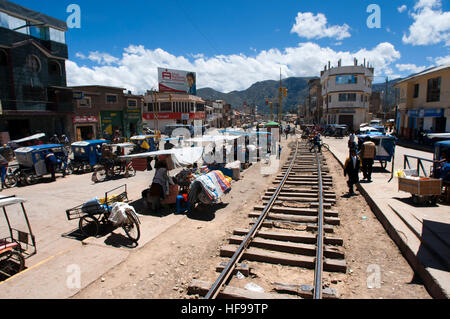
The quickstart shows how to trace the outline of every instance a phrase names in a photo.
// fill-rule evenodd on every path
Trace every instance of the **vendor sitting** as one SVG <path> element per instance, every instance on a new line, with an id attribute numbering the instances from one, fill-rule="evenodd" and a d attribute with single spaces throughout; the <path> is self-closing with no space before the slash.
<path id="1" fill-rule="evenodd" d="M 155 169 L 156 169 L 154 177 L 150 189 L 148 196 L 149 201 L 151 201 L 152 205 L 152 212 L 161 215 L 159 211 L 161 204 L 160 202 L 169 194 L 169 185 L 175 185 L 171 178 L 168 174 L 167 165 L 165 161 L 157 161 L 155 165 Z"/>

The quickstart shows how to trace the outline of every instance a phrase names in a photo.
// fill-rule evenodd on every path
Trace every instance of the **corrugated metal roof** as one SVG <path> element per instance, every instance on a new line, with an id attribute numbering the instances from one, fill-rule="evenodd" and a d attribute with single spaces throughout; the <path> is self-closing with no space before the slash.
<path id="1" fill-rule="evenodd" d="M 6 0 L 0 0 L 0 10 L 12 15 L 15 16 L 31 20 L 34 22 L 39 22 L 56 28 L 62 30 L 67 31 L 68 28 L 66 22 L 46 15 L 21 6 Z"/>
<path id="2" fill-rule="evenodd" d="M 421 72 L 417 73 L 411 75 L 406 78 L 399 81 L 394 85 L 394 87 L 398 85 L 400 83 L 411 80 L 415 78 L 429 74 L 447 69 L 449 69 L 450 68 L 450 64 L 445 64 L 447 65 L 443 65 L 435 67 L 430 68 Z"/>

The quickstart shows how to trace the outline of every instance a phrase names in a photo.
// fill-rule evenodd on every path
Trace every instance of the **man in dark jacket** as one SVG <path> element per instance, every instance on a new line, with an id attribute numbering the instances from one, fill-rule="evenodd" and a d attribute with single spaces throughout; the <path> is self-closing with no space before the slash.
<path id="1" fill-rule="evenodd" d="M 358 157 L 355 149 L 351 149 L 350 152 L 350 157 L 347 158 L 344 167 L 344 176 L 348 175 L 348 179 L 347 184 L 349 188 L 349 195 L 355 195 L 353 188 L 353 186 L 359 182 L 359 172 L 361 164 L 360 158 Z"/>
<path id="2" fill-rule="evenodd" d="M 47 166 L 47 170 L 51 173 L 52 178 L 52 182 L 56 180 L 55 174 L 57 163 L 57 159 L 55 155 L 52 151 L 48 151 L 45 156 L 45 162 Z"/>

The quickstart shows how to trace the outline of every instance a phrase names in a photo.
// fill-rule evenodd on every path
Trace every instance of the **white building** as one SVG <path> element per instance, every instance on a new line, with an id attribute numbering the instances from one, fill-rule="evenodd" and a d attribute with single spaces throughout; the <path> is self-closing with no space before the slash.
<path id="1" fill-rule="evenodd" d="M 365 63 L 359 66 L 356 58 L 353 66 L 341 66 L 341 61 L 338 62 L 338 67 L 331 67 L 329 62 L 321 73 L 321 80 L 323 103 L 323 116 L 321 120 L 322 124 L 347 124 L 351 128 L 358 129 L 360 124 L 367 122 L 369 118 L 369 107 L 370 97 L 372 93 L 372 83 L 374 72 L 374 68 Z"/>

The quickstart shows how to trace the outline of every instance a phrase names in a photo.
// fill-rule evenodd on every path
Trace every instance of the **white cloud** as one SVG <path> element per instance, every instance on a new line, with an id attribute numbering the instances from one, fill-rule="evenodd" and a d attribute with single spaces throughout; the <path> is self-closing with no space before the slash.
<path id="1" fill-rule="evenodd" d="M 441 0 L 419 0 L 414 7 L 415 12 L 410 13 L 414 20 L 414 22 L 409 28 L 409 35 L 404 35 L 402 39 L 404 44 L 421 45 L 428 45 L 437 44 L 443 42 L 446 46 L 450 46 L 450 11 L 443 11 Z"/>
<path id="2" fill-rule="evenodd" d="M 402 13 L 407 10 L 407 6 L 405 5 L 403 5 L 397 8 L 397 9 L 399 13 Z"/>
<path id="3" fill-rule="evenodd" d="M 427 68 L 426 66 L 417 66 L 414 64 L 396 64 L 396 68 L 401 72 L 405 72 L 407 71 L 410 73 L 417 73 L 421 72 Z"/>
<path id="4" fill-rule="evenodd" d="M 340 25 L 328 26 L 327 23 L 327 19 L 325 15 L 321 13 L 319 13 L 316 15 L 310 12 L 303 13 L 299 11 L 296 20 L 296 21 L 291 30 L 291 33 L 297 33 L 301 37 L 309 39 L 318 39 L 327 37 L 332 38 L 339 40 L 350 37 L 351 35 L 349 32 L 350 27 L 346 24 L 339 26 Z"/>
<path id="5" fill-rule="evenodd" d="M 435 63 L 438 65 L 443 65 L 450 64 L 450 55 L 443 57 L 438 57 L 434 59 Z"/>
<path id="6" fill-rule="evenodd" d="M 87 57 L 85 54 L 79 52 L 75 54 L 75 56 L 81 59 L 87 59 L 102 65 L 110 65 L 118 62 L 120 60 L 119 59 L 107 53 L 102 53 L 98 51 L 93 51 L 92 53 L 91 51 Z"/>
<path id="7" fill-rule="evenodd" d="M 191 59 L 181 56 L 176 56 L 159 48 L 154 50 L 148 49 L 141 45 L 131 45 L 125 48 L 121 58 L 115 58 L 115 65 L 104 65 L 104 58 L 100 59 L 98 65 L 90 67 L 78 65 L 75 61 L 67 61 L 66 65 L 68 85 L 77 85 L 99 84 L 103 85 L 124 87 L 136 93 L 143 93 L 148 89 L 157 88 L 157 67 L 163 67 L 193 71 L 197 72 L 197 88 L 210 87 L 223 92 L 246 89 L 255 82 L 260 81 L 279 78 L 281 68 L 283 77 L 300 76 L 319 76 L 320 72 L 329 60 L 335 66 L 340 58 L 343 65 L 353 65 L 353 59 L 356 58 L 362 63 L 365 57 L 375 68 L 375 75 L 392 74 L 391 64 L 400 59 L 401 55 L 392 44 L 384 42 L 371 49 L 362 49 L 356 52 L 338 51 L 329 47 L 322 47 L 313 42 L 300 43 L 295 47 L 288 47 L 283 50 L 275 49 L 264 50 L 250 57 L 243 54 L 219 55 L 209 58 L 200 54 L 195 56 L 191 55 Z"/>

